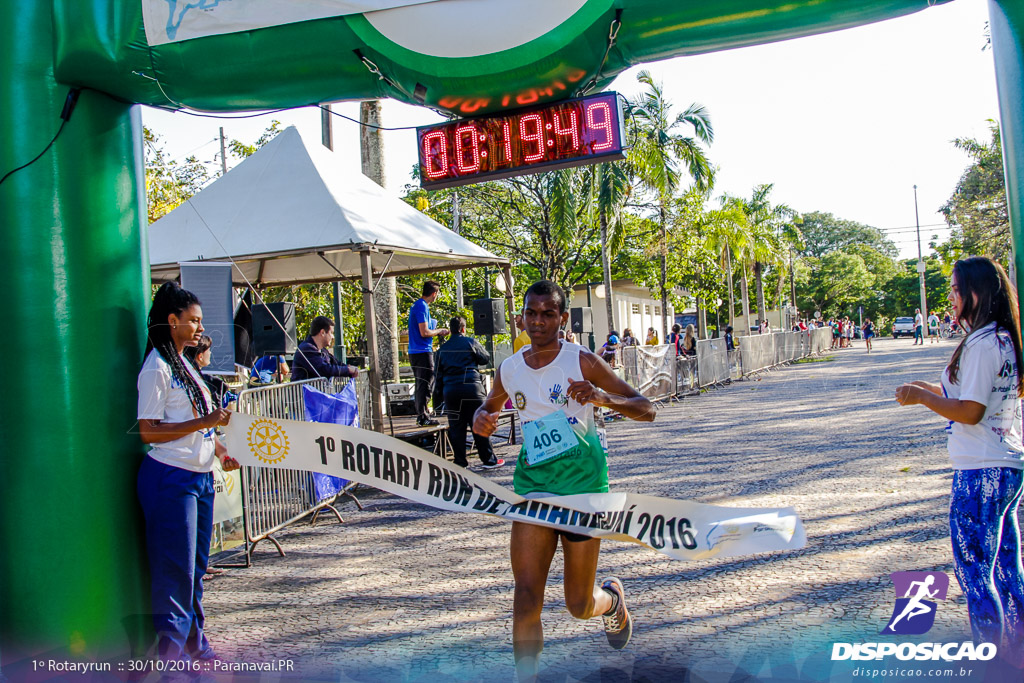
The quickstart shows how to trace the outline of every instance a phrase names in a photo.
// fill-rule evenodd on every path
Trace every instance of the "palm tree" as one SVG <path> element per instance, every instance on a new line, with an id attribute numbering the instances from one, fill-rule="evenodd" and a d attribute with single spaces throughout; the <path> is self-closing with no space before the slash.
<path id="1" fill-rule="evenodd" d="M 606 308 L 609 331 L 615 329 L 614 306 L 611 278 L 610 253 L 621 246 L 623 235 L 619 219 L 622 207 L 630 195 L 632 187 L 628 170 L 625 164 L 617 162 L 608 162 L 592 166 L 589 180 L 591 196 L 591 206 L 597 208 L 601 239 L 601 256 Z"/>
<path id="2" fill-rule="evenodd" d="M 717 254 L 727 284 L 729 312 L 726 323 L 730 325 L 735 314 L 734 279 L 734 270 L 732 260 L 732 253 L 736 248 L 746 244 L 747 236 L 747 224 L 745 214 L 739 209 L 734 206 L 728 206 L 721 209 L 711 210 L 706 213 L 708 240 L 709 247 Z"/>
<path id="3" fill-rule="evenodd" d="M 802 218 L 798 215 L 794 215 L 791 220 L 781 225 L 780 236 L 783 247 L 788 251 L 788 271 L 790 279 L 790 304 L 795 310 L 796 306 L 796 297 L 794 271 L 794 251 L 800 253 L 805 247 L 802 232 L 799 226 L 802 224 Z M 777 292 L 777 298 L 781 307 L 782 297 L 782 289 L 786 272 L 780 268 Z"/>
<path id="4" fill-rule="evenodd" d="M 663 320 L 663 339 L 667 337 L 669 326 L 667 313 L 668 303 L 666 275 L 667 267 L 667 229 L 669 201 L 678 189 L 683 169 L 689 173 L 695 187 L 706 191 L 713 185 L 714 172 L 701 144 L 709 145 L 713 141 L 714 133 L 707 110 L 702 105 L 692 104 L 683 112 L 673 117 L 671 104 L 665 97 L 661 84 L 655 82 L 651 74 L 645 70 L 638 73 L 637 80 L 648 87 L 630 105 L 639 128 L 629 158 L 641 182 L 657 195 L 660 232 L 660 291 Z M 682 135 L 676 132 L 682 126 L 691 126 L 697 138 Z"/>
<path id="5" fill-rule="evenodd" d="M 792 219 L 797 214 L 785 204 L 772 205 L 769 198 L 774 184 L 762 184 L 755 186 L 750 199 L 726 196 L 723 201 L 725 205 L 740 209 L 746 216 L 749 229 L 749 238 L 745 254 L 746 258 L 745 262 L 752 265 L 755 281 L 759 321 L 767 318 L 764 296 L 763 277 L 766 268 L 771 266 L 782 267 L 785 262 L 781 227 Z M 744 267 L 744 279 L 747 272 Z"/>

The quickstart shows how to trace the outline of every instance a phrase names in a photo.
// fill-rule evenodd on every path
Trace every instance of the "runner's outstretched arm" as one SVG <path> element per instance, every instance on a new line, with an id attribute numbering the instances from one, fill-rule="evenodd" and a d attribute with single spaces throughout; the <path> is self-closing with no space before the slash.
<path id="1" fill-rule="evenodd" d="M 652 403 L 624 381 L 618 377 L 604 361 L 590 351 L 580 353 L 580 362 L 584 377 L 580 381 L 569 377 L 570 383 L 566 395 L 580 403 L 590 403 L 598 407 L 610 408 L 629 418 L 640 421 L 654 421 L 657 412 Z"/>
<path id="2" fill-rule="evenodd" d="M 499 365 L 495 372 L 495 377 L 493 385 L 482 406 L 475 411 L 472 427 L 472 432 L 485 437 L 491 436 L 497 427 L 498 419 L 502 409 L 508 399 L 508 395 L 501 382 Z"/>

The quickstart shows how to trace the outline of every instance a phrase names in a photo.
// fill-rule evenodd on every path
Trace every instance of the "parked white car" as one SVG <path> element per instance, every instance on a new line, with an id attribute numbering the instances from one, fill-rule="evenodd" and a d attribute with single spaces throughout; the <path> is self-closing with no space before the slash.
<path id="1" fill-rule="evenodd" d="M 914 336 L 914 317 L 898 317 L 894 320 L 892 333 L 894 340 L 900 336 Z"/>

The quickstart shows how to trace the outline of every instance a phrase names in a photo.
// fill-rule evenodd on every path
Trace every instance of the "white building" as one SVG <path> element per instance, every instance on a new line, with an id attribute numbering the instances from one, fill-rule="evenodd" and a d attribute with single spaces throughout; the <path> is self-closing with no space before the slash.
<path id="1" fill-rule="evenodd" d="M 638 286 L 630 280 L 612 280 L 613 311 L 614 321 L 610 326 L 607 317 L 607 309 L 603 284 L 579 285 L 572 289 L 572 307 L 587 306 L 587 294 L 590 289 L 590 306 L 592 310 L 595 339 L 598 346 L 603 343 L 609 331 L 613 329 L 621 335 L 626 328 L 630 328 L 641 343 L 645 340 L 648 328 L 652 327 L 658 332 L 659 340 L 664 344 L 663 319 L 660 298 L 657 292 L 645 287 Z M 670 330 L 674 317 L 674 310 L 669 302 L 668 318 Z"/>

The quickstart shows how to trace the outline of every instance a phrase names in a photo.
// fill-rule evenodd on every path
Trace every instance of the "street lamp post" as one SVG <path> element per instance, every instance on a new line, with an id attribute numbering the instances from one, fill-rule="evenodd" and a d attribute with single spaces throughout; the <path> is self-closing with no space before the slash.
<path id="1" fill-rule="evenodd" d="M 915 183 L 913 187 L 914 191 L 915 217 L 915 221 L 917 233 L 918 259 L 917 269 L 919 274 L 920 302 L 921 312 L 923 321 L 927 319 L 928 314 L 925 283 L 925 264 L 922 257 L 917 195 L 917 187 Z"/>

